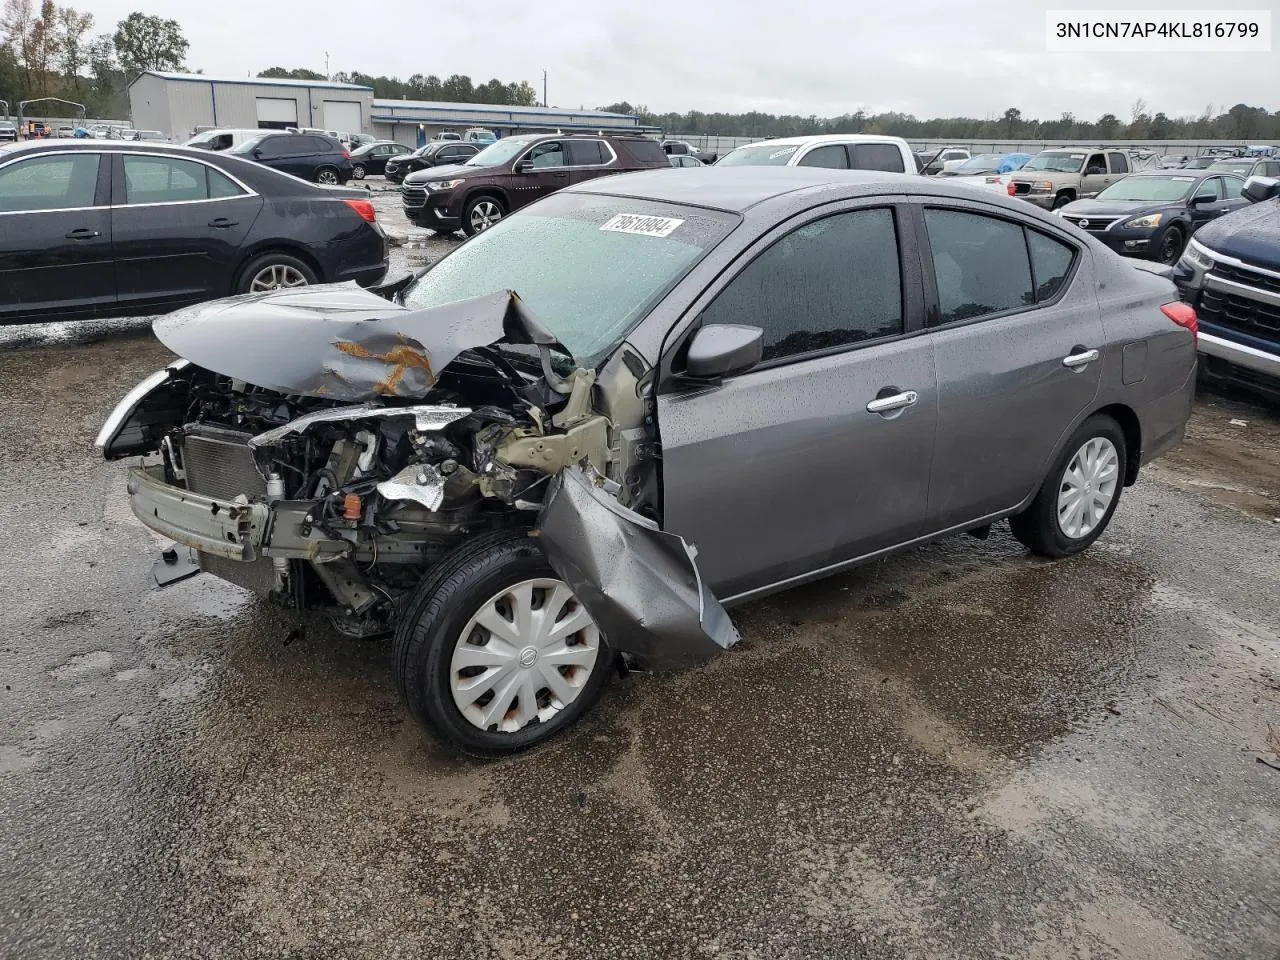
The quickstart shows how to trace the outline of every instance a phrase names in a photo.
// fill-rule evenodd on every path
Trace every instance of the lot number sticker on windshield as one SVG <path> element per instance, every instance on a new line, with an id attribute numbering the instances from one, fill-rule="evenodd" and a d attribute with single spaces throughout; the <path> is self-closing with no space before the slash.
<path id="1" fill-rule="evenodd" d="M 681 219 L 633 214 L 617 214 L 600 227 L 601 231 L 619 232 L 657 237 L 667 237 L 685 221 Z"/>

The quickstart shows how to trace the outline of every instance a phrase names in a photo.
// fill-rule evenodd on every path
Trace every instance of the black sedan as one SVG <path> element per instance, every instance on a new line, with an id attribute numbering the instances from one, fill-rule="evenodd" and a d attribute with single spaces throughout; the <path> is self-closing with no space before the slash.
<path id="1" fill-rule="evenodd" d="M 413 172 L 435 166 L 463 163 L 476 155 L 484 145 L 467 142 L 443 140 L 431 142 L 411 153 L 393 158 L 386 163 L 384 174 L 387 180 L 397 183 L 402 183 L 407 175 Z"/>
<path id="2" fill-rule="evenodd" d="M 90 140 L 14 144 L 0 148 L 0 324 L 159 313 L 226 295 L 351 280 L 368 287 L 384 277 L 388 263 L 387 241 L 363 192 L 314 185 L 231 155 L 175 146 Z"/>
<path id="3" fill-rule="evenodd" d="M 1092 199 L 1078 200 L 1059 208 L 1057 214 L 1070 223 L 1086 231 L 1119 253 L 1170 264 L 1177 262 L 1189 237 L 1202 225 L 1221 215 L 1247 205 L 1249 201 L 1242 195 L 1245 180 L 1235 175 L 1208 170 L 1183 169 L 1176 171 L 1154 170 L 1135 173 L 1109 186 Z"/>
<path id="4" fill-rule="evenodd" d="M 361 180 L 370 175 L 383 175 L 387 164 L 392 158 L 403 156 L 413 151 L 411 147 L 389 141 L 378 141 L 358 147 L 351 152 L 350 160 L 354 179 Z"/>

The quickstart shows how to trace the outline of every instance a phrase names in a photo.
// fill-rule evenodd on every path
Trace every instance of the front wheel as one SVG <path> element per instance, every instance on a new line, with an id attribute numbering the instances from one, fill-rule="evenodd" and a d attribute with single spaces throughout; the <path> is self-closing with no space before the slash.
<path id="1" fill-rule="evenodd" d="M 359 180 L 365 179 L 366 175 L 365 167 L 361 164 L 353 164 L 353 175 L 354 179 Z"/>
<path id="2" fill-rule="evenodd" d="M 1052 205 L 1052 210 L 1057 210 L 1071 202 L 1075 199 L 1071 194 L 1064 192 L 1056 195 Z"/>
<path id="3" fill-rule="evenodd" d="M 472 236 L 493 226 L 503 218 L 505 211 L 501 202 L 494 197 L 486 196 L 480 196 L 469 201 L 464 209 L 462 224 L 463 229 L 467 236 Z"/>
<path id="4" fill-rule="evenodd" d="M 1124 482 L 1126 458 L 1126 443 L 1123 431 L 1115 420 L 1105 415 L 1095 415 L 1083 423 L 1073 434 L 1054 464 L 1035 498 L 1024 512 L 1010 518 L 1011 529 L 1017 539 L 1035 554 L 1054 558 L 1064 557 L 1087 549 L 1106 529 L 1119 502 Z"/>
<path id="5" fill-rule="evenodd" d="M 412 717 L 451 747 L 475 757 L 495 757 L 521 751 L 540 744 L 576 722 L 598 699 L 613 667 L 613 658 L 601 631 L 567 585 L 559 579 L 528 532 L 519 529 L 477 537 L 447 557 L 422 581 L 396 628 L 394 662 L 401 693 Z"/>
<path id="6" fill-rule="evenodd" d="M 1181 255 L 1186 242 L 1182 232 L 1176 225 L 1172 225 L 1167 228 L 1158 241 L 1156 254 L 1159 262 L 1166 264 L 1173 264 L 1177 262 Z"/>

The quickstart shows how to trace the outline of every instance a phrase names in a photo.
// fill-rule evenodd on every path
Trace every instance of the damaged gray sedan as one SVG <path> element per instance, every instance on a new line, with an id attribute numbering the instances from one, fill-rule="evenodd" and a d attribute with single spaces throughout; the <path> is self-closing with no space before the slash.
<path id="1" fill-rule="evenodd" d="M 1100 536 L 1140 466 L 1180 440 L 1190 408 L 1195 370 L 1195 320 L 1165 277 L 1138 270 L 1086 236 L 1015 202 L 914 178 L 802 168 L 734 169 L 625 174 L 558 192 L 471 240 L 420 276 L 375 291 L 333 286 L 230 298 L 158 319 L 155 335 L 181 358 L 133 389 L 104 424 L 97 441 L 106 458 L 143 457 L 127 476 L 132 509 L 146 526 L 195 552 L 200 568 L 294 609 L 324 611 L 340 631 L 359 637 L 393 633 L 399 686 L 414 717 L 457 749 L 486 757 L 528 748 L 575 721 L 595 702 L 618 656 L 656 667 L 696 663 L 737 641 L 725 607 L 949 532 L 984 533 L 1002 517 L 1034 552 L 1053 557 L 1079 552 Z"/>

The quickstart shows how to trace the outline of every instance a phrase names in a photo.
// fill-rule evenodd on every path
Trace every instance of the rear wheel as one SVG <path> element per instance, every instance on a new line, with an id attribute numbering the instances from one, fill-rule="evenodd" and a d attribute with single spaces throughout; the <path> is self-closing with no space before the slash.
<path id="1" fill-rule="evenodd" d="M 259 293 L 282 289 L 307 286 L 316 283 L 318 279 L 311 267 L 296 257 L 284 253 L 268 252 L 253 258 L 241 269 L 235 288 L 237 293 Z"/>
<path id="2" fill-rule="evenodd" d="M 1043 556 L 1058 558 L 1079 552 L 1090 546 L 1107 527 L 1119 502 L 1124 482 L 1126 447 L 1123 431 L 1115 420 L 1105 415 L 1094 415 L 1073 433 L 1033 501 L 1024 512 L 1009 519 L 1014 536 L 1033 552 Z"/>
<path id="3" fill-rule="evenodd" d="M 315 181 L 320 184 L 327 185 L 336 185 L 340 183 L 339 175 L 337 170 L 331 167 L 322 167 L 316 172 Z"/>
<path id="4" fill-rule="evenodd" d="M 505 214 L 504 205 L 496 198 L 491 196 L 483 195 L 472 199 L 465 205 L 462 221 L 463 229 L 467 236 L 472 236 L 489 228 L 501 220 Z"/>
<path id="5" fill-rule="evenodd" d="M 353 177 L 357 180 L 363 180 L 366 175 L 366 171 L 364 165 L 359 163 L 353 164 Z"/>
<path id="6" fill-rule="evenodd" d="M 501 532 L 475 538 L 442 561 L 424 578 L 396 629 L 394 663 L 402 697 L 414 718 L 447 744 L 472 756 L 495 757 L 527 749 L 543 742 L 577 721 L 597 700 L 613 667 L 613 657 L 598 627 L 570 589 L 549 566 L 534 539 L 522 530 Z"/>

